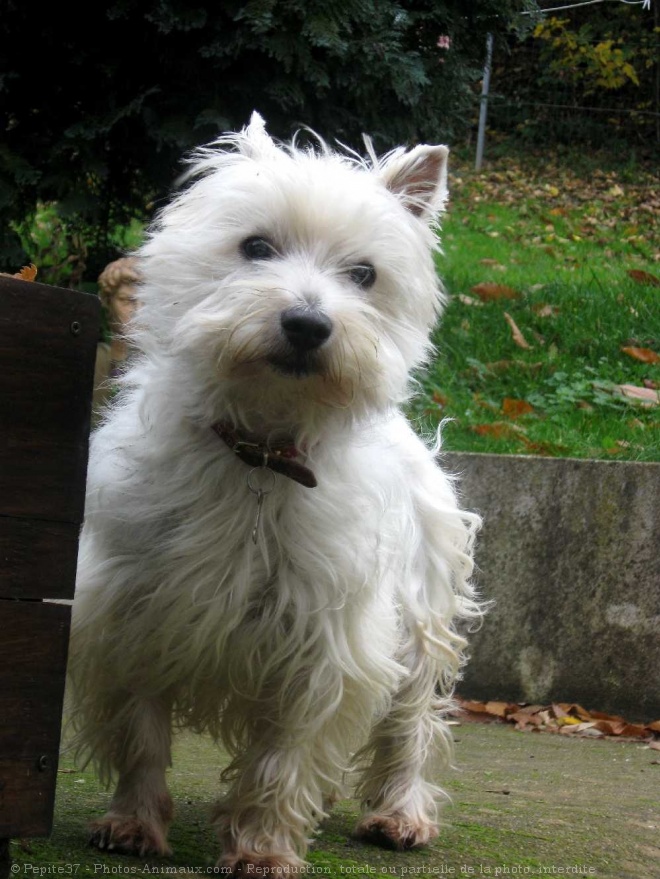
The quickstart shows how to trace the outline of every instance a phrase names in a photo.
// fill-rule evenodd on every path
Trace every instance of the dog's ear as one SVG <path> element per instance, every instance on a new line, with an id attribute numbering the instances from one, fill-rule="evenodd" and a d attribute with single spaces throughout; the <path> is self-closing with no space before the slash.
<path id="1" fill-rule="evenodd" d="M 380 171 L 381 178 L 385 185 L 404 205 L 413 215 L 429 220 L 444 207 L 447 197 L 447 158 L 450 150 L 445 146 L 420 145 L 408 151 L 396 150 L 384 159 Z"/>
<path id="2" fill-rule="evenodd" d="M 264 119 L 257 111 L 253 111 L 248 124 L 241 132 L 242 137 L 239 143 L 241 152 L 253 158 L 275 151 L 277 148 L 274 142 L 267 133 Z"/>

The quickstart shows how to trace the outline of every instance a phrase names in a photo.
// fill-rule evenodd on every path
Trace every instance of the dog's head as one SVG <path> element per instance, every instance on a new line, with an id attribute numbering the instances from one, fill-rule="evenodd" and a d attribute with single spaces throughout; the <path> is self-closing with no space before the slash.
<path id="1" fill-rule="evenodd" d="M 429 335 L 443 301 L 432 254 L 438 243 L 432 226 L 446 199 L 446 147 L 422 145 L 410 150 L 398 149 L 378 160 L 368 142 L 369 159 L 332 151 L 321 141 L 313 148 L 277 144 L 267 135 L 261 118 L 256 113 L 246 128 L 195 152 L 185 188 L 161 213 L 140 253 L 144 281 L 135 337 L 139 347 L 163 359 L 177 362 L 178 386 L 171 389 L 205 420 L 227 415 L 248 425 L 256 419 L 268 426 L 284 421 L 300 423 L 339 409 L 358 415 L 400 403 L 408 394 L 409 375 L 429 354 Z"/>

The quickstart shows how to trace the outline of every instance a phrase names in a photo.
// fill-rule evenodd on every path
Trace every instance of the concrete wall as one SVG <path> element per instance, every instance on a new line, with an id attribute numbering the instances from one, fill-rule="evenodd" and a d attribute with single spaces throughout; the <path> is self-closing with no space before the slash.
<path id="1" fill-rule="evenodd" d="M 483 597 L 496 602 L 480 630 L 470 636 L 470 660 L 457 691 L 464 697 L 545 703 L 552 701 L 578 702 L 588 709 L 623 714 L 628 720 L 660 720 L 660 464 L 454 453 L 442 454 L 444 467 L 460 475 L 460 490 L 465 508 L 478 511 L 485 520 L 478 542 L 476 579 Z"/>

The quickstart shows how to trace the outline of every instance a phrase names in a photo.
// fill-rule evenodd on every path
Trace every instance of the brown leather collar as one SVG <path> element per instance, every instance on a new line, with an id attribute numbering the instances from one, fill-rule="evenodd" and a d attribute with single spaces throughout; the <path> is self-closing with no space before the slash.
<path id="1" fill-rule="evenodd" d="M 306 487 L 317 487 L 317 481 L 313 472 L 298 460 L 304 453 L 292 443 L 286 442 L 263 442 L 255 441 L 252 437 L 248 438 L 235 428 L 222 422 L 218 422 L 212 425 L 212 429 L 243 462 L 252 467 L 267 467 L 272 470 L 288 477 Z"/>

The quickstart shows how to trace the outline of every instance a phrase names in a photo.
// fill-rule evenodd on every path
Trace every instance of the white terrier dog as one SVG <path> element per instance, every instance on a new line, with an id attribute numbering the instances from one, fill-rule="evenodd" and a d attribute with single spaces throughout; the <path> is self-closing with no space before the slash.
<path id="1" fill-rule="evenodd" d="M 321 142 L 315 149 L 274 144 L 257 113 L 246 128 L 194 153 L 188 184 L 162 212 L 138 254 L 143 282 L 132 336 L 138 353 L 91 444 L 86 517 L 81 543 L 70 660 L 78 746 L 117 787 L 108 813 L 91 827 L 97 847 L 164 855 L 173 803 L 165 785 L 173 726 L 210 732 L 233 757 L 225 776 L 231 782 L 214 815 L 222 846 L 219 864 L 232 872 L 280 875 L 303 867 L 308 840 L 351 769 L 360 773 L 357 791 L 365 810 L 357 834 L 402 849 L 426 843 L 437 834 L 437 801 L 442 794 L 429 775 L 432 755 L 451 756 L 451 737 L 443 717 L 466 645 L 460 626 L 483 611 L 469 581 L 477 516 L 459 510 L 451 479 L 435 464 L 437 449 L 419 439 L 399 409 L 411 392 L 411 372 L 426 360 L 443 297 L 436 275 L 434 222 L 446 199 L 446 147 L 422 145 L 377 159 L 368 140 L 369 160 L 334 152 Z"/>

